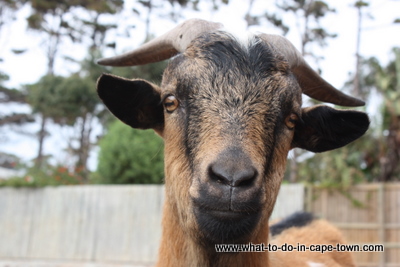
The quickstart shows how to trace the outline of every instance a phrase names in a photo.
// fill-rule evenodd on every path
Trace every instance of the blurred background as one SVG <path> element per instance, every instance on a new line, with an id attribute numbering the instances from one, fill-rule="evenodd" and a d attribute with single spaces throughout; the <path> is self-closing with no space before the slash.
<path id="1" fill-rule="evenodd" d="M 329 82 L 337 88 L 366 101 L 366 106 L 361 108 L 371 116 L 371 126 L 365 136 L 343 148 L 320 154 L 316 154 L 296 149 L 290 153 L 283 186 L 299 186 L 301 209 L 312 211 L 337 223 L 353 242 L 388 243 L 389 252 L 359 256 L 358 261 L 367 266 L 400 266 L 400 189 L 397 184 L 400 176 L 400 0 L 347 1 L 283 0 L 267 1 L 259 0 L 74 0 L 0 0 L 0 185 L 4 203 L 20 203 L 20 213 L 10 214 L 19 208 L 0 203 L 0 218 L 17 218 L 4 225 L 13 225 L 16 221 L 32 229 L 32 221 L 45 228 L 46 198 L 53 199 L 53 189 L 63 206 L 67 204 L 73 191 L 84 200 L 76 203 L 78 211 L 84 203 L 92 207 L 85 196 L 102 194 L 116 197 L 122 193 L 107 193 L 102 185 L 163 184 L 163 141 L 151 131 L 134 130 L 115 120 L 100 102 L 95 91 L 96 80 L 104 71 L 129 78 L 141 78 L 159 83 L 167 61 L 133 68 L 112 68 L 95 65 L 97 59 L 125 52 L 165 32 L 186 19 L 196 17 L 221 22 L 233 32 L 256 31 L 285 35 L 296 46 L 310 64 Z M 13 229 L 15 234 L 6 236 L 3 225 L 0 231 L 0 258 L 19 258 L 38 259 L 48 257 L 32 253 L 32 238 L 24 253 L 4 252 L 14 244 L 18 247 L 24 239 L 22 231 Z M 41 220 L 29 217 L 38 207 L 26 210 L 26 202 L 40 199 Z M 157 190 L 162 187 L 131 187 L 120 187 L 136 196 L 138 190 Z M 90 189 L 75 186 L 76 192 L 67 187 L 64 199 L 54 186 L 83 185 Z M 163 193 L 157 193 L 154 211 L 161 212 Z M 137 262 L 154 262 L 153 251 Z M 305 105 L 313 105 L 315 101 L 304 98 Z M 82 256 L 80 260 L 94 260 L 98 258 Z M 126 200 L 119 200 L 114 203 L 117 209 L 120 205 Z M 334 209 L 348 205 L 348 210 Z M 294 208 L 283 206 L 288 212 Z M 53 233 L 46 233 L 44 239 Z"/>

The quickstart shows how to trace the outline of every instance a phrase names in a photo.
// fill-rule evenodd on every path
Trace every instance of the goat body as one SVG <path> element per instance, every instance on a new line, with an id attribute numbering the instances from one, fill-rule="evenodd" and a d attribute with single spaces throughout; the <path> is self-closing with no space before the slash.
<path id="1" fill-rule="evenodd" d="M 98 83 L 98 94 L 110 111 L 118 118 L 132 127 L 144 129 L 153 128 L 165 141 L 165 180 L 166 196 L 163 218 L 163 234 L 157 266 L 307 266 L 314 264 L 353 266 L 350 256 L 344 252 L 341 258 L 335 253 L 288 252 L 284 253 L 218 253 L 215 249 L 216 244 L 268 243 L 269 230 L 268 221 L 275 203 L 285 169 L 287 155 L 290 149 L 298 147 L 315 152 L 321 152 L 344 146 L 364 134 L 370 124 L 366 113 L 350 110 L 338 110 L 324 105 L 302 108 L 301 98 L 302 92 L 319 100 L 347 106 L 363 105 L 362 101 L 346 95 L 335 89 L 311 69 L 291 43 L 282 37 L 263 34 L 253 36 L 244 44 L 228 33 L 218 30 L 222 25 L 198 20 L 190 20 L 138 49 L 118 57 L 101 60 L 101 64 L 122 66 L 144 64 L 165 59 L 175 55 L 166 68 L 160 87 L 143 80 L 130 80 L 106 74 L 100 77 Z M 333 236 L 325 242 L 343 241 L 338 231 L 324 221 L 315 221 L 309 225 L 286 230 L 274 242 L 282 242 L 284 237 L 295 242 L 313 243 L 325 241 L 313 237 Z M 317 230 L 327 235 L 310 234 Z"/>

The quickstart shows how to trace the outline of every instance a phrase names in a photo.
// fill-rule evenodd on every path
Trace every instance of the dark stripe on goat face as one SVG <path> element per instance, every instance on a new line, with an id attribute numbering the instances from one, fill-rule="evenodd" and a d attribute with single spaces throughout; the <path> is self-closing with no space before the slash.
<path id="1" fill-rule="evenodd" d="M 265 141 L 265 151 L 270 151 L 271 153 L 275 153 L 275 151 L 283 149 L 282 146 L 289 145 L 288 140 L 285 140 L 285 134 L 288 130 L 284 122 L 286 117 L 290 116 L 293 111 L 297 114 L 301 114 L 301 90 L 293 75 L 289 75 L 285 81 L 286 83 L 281 88 L 275 89 L 280 92 L 274 95 L 276 97 L 275 101 L 279 107 L 270 109 L 268 114 L 266 114 L 267 125 L 274 125 L 273 132 L 273 136 L 266 136 L 265 138 L 273 140 L 272 142 Z M 270 172 L 276 170 L 278 166 L 273 166 L 272 159 L 274 159 L 276 155 L 270 154 L 265 163 L 263 177 L 269 177 L 273 174 Z M 268 146 L 272 143 L 272 147 Z M 284 163 L 279 162 L 280 165 Z M 286 156 L 283 157 L 286 159 Z"/>
<path id="2" fill-rule="evenodd" d="M 276 136 L 281 131 L 283 118 L 291 111 L 293 99 L 301 103 L 301 92 L 285 61 L 273 49 L 255 37 L 250 41 L 247 47 L 233 39 L 229 34 L 216 33 L 204 36 L 195 40 L 184 54 L 178 56 L 171 61 L 164 76 L 170 79 L 162 81 L 164 90 L 169 87 L 171 92 L 175 94 L 181 103 L 181 112 L 179 112 L 180 127 L 182 127 L 185 152 L 193 173 L 194 171 L 194 164 L 201 142 L 205 142 L 214 137 L 224 140 L 230 137 L 232 142 L 240 142 L 247 138 L 247 143 L 253 142 L 258 154 L 263 157 L 265 170 L 270 169 L 270 160 L 276 144 Z"/>
<path id="3" fill-rule="evenodd" d="M 228 34 L 210 34 L 195 41 L 184 55 L 178 56 L 173 62 L 177 79 L 176 93 L 181 102 L 185 107 L 184 126 L 186 154 L 192 166 L 198 153 L 197 149 L 208 133 L 214 132 L 214 136 L 219 136 L 225 138 L 232 137 L 234 141 L 241 141 L 245 135 L 244 133 L 254 127 L 248 122 L 264 114 L 262 122 L 257 123 L 258 127 L 257 131 L 262 137 L 266 151 L 273 153 L 276 131 L 282 127 L 276 128 L 276 120 L 282 120 L 282 105 L 285 109 L 289 105 L 282 102 L 282 93 L 290 95 L 285 101 L 291 102 L 294 94 L 300 94 L 298 86 L 294 86 L 296 92 L 290 92 L 287 80 L 293 80 L 288 69 L 286 62 L 278 56 L 274 56 L 270 48 L 265 44 L 256 39 L 250 42 L 248 48 L 244 48 L 242 44 L 235 41 Z M 271 154 L 265 157 L 270 158 Z M 289 93 L 284 92 L 289 89 Z"/>
<path id="4" fill-rule="evenodd" d="M 289 66 L 285 59 L 271 47 L 256 36 L 249 37 L 248 43 L 243 43 L 237 40 L 231 35 L 225 32 L 218 32 L 205 35 L 193 41 L 191 45 L 185 53 L 185 55 L 188 59 L 192 59 L 203 62 L 203 66 L 207 66 L 204 70 L 209 72 L 208 74 L 214 74 L 225 73 L 225 75 L 237 74 L 239 78 L 242 75 L 249 80 L 256 83 L 261 78 L 265 78 L 270 77 L 271 72 L 276 72 L 289 73 Z"/>

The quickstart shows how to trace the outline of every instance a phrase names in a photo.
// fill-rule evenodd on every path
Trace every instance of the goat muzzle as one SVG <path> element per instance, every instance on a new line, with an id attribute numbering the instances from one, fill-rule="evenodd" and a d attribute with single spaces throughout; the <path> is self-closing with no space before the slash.
<path id="1" fill-rule="evenodd" d="M 226 150 L 220 153 L 215 161 L 209 164 L 206 176 L 199 185 L 199 197 L 193 198 L 194 210 L 199 227 L 204 234 L 215 242 L 220 242 L 229 238 L 233 241 L 243 238 L 249 233 L 258 222 L 260 210 L 262 209 L 261 198 L 262 188 L 259 184 L 261 179 L 259 173 L 248 156 L 239 148 L 234 147 Z M 221 229 L 224 229 L 221 234 Z"/>

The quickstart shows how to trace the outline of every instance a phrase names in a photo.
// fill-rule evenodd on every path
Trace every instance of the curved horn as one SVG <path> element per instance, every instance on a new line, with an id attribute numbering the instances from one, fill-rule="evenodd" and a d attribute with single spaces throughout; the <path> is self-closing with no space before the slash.
<path id="1" fill-rule="evenodd" d="M 179 53 L 184 52 L 191 41 L 203 33 L 213 31 L 222 28 L 222 24 L 207 21 L 199 19 L 190 19 L 180 24 L 168 32 L 156 38 L 136 49 L 118 56 L 108 58 L 100 59 L 97 63 L 101 65 L 112 66 L 127 66 L 142 65 L 161 61 L 170 58 Z"/>
<path id="2" fill-rule="evenodd" d="M 284 37 L 278 35 L 260 34 L 260 38 L 264 41 L 270 44 L 284 56 L 287 60 L 293 73 L 298 81 L 303 93 L 314 99 L 321 101 L 343 106 L 355 107 L 356 106 L 364 106 L 365 102 L 359 99 L 347 95 L 336 89 L 326 81 L 309 66 L 300 53 L 293 45 L 291 42 Z"/>

